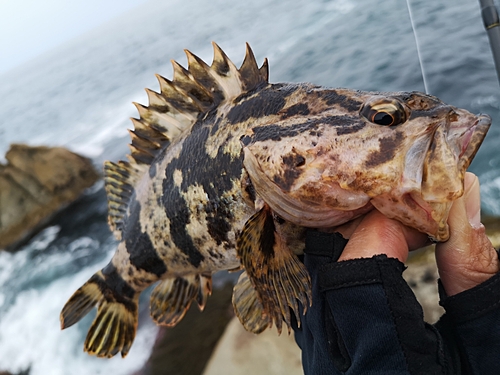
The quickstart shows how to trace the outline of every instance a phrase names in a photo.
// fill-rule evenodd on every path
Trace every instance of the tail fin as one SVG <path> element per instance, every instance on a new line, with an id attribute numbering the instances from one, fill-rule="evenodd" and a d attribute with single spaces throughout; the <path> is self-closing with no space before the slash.
<path id="1" fill-rule="evenodd" d="M 122 358 L 126 356 L 133 342 L 136 333 L 138 318 L 138 293 L 130 297 L 120 295 L 106 283 L 100 270 L 93 276 L 80 288 L 75 292 L 65 305 L 60 315 L 61 329 L 70 327 L 81 319 L 97 304 L 98 310 L 97 315 L 88 331 L 83 350 L 99 357 L 111 357 L 121 352 Z"/>

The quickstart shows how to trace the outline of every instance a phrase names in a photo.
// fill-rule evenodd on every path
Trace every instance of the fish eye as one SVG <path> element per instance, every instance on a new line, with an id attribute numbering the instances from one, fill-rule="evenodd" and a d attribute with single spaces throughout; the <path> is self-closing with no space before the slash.
<path id="1" fill-rule="evenodd" d="M 402 104 L 395 100 L 390 100 L 378 98 L 375 98 L 364 104 L 359 113 L 366 119 L 372 123 L 383 126 L 396 126 L 406 122 L 407 117 L 406 112 Z"/>

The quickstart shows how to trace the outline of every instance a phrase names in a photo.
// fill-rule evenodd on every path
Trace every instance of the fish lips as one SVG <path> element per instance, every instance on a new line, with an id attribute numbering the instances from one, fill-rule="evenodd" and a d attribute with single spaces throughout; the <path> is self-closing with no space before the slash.
<path id="1" fill-rule="evenodd" d="M 456 109 L 455 114 L 459 115 L 459 120 L 450 123 L 446 126 L 438 126 L 434 132 L 426 154 L 423 166 L 424 171 L 421 187 L 421 193 L 424 200 L 428 202 L 439 202 L 452 201 L 460 197 L 463 193 L 463 180 L 466 170 L 472 161 L 484 139 L 491 124 L 491 118 L 487 115 L 480 115 L 476 116 L 464 110 Z M 410 171 L 418 168 L 410 163 L 407 167 Z"/>
<path id="2" fill-rule="evenodd" d="M 492 121 L 491 116 L 484 114 L 479 114 L 476 121 L 474 125 L 469 128 L 465 133 L 463 138 L 462 151 L 459 157 L 460 157 L 459 166 L 461 170 L 465 171 L 468 167 L 472 161 L 480 147 L 491 125 Z"/>

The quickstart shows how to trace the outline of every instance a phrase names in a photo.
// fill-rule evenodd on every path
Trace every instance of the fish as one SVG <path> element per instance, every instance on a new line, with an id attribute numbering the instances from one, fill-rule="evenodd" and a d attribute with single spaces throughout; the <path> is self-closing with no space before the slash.
<path id="1" fill-rule="evenodd" d="M 341 88 L 328 88 L 308 83 L 269 83 L 268 59 L 259 67 L 248 43 L 243 63 L 238 69 L 217 44 L 213 43 L 214 55 L 211 66 L 186 49 L 187 69 L 173 60 L 173 80 L 157 75 L 160 91 L 146 90 L 149 102 L 147 106 L 135 103 L 140 117 L 132 119 L 130 153 L 125 161 L 104 162 L 104 178 L 108 201 L 108 223 L 117 241 L 117 250 L 108 264 L 96 273 L 68 299 L 60 314 L 61 329 L 72 326 L 97 306 L 97 314 L 88 331 L 84 346 L 86 352 L 100 357 L 127 356 L 137 331 L 139 294 L 155 282 L 150 299 L 151 318 L 159 325 L 173 326 L 179 322 L 194 301 L 202 311 L 212 290 L 212 274 L 224 270 L 243 270 L 233 292 L 233 305 L 237 316 L 248 331 L 259 333 L 275 324 L 279 333 L 286 324 L 289 329 L 294 315 L 297 321 L 312 303 L 311 280 L 299 256 L 303 252 L 305 233 L 310 229 L 329 231 L 374 209 L 426 234 L 435 241 L 445 241 L 449 238 L 448 213 L 453 202 L 463 194 L 465 172 L 480 146 L 491 124 L 491 118 L 446 104 L 434 96 L 417 92 L 370 92 Z"/>

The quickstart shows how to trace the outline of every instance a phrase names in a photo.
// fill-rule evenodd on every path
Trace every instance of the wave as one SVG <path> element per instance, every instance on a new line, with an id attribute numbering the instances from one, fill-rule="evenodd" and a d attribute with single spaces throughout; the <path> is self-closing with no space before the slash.
<path id="1" fill-rule="evenodd" d="M 64 331 L 60 331 L 59 313 L 66 300 L 98 269 L 103 267 L 108 261 L 114 250 L 114 242 L 101 244 L 89 237 L 80 237 L 69 243 L 65 251 L 47 251 L 59 232 L 59 227 L 49 227 L 37 236 L 28 246 L 16 253 L 0 252 L 0 370 L 16 373 L 29 369 L 31 375 L 51 375 L 129 374 L 140 369 L 150 355 L 158 329 L 147 315 L 147 311 L 141 310 L 140 325 L 134 344 L 126 359 L 118 357 L 106 360 L 82 353 L 84 340 L 94 314 L 90 314 L 72 328 Z M 105 256 L 98 256 L 99 262 L 91 262 L 85 267 L 73 267 L 72 265 L 83 259 L 95 259 L 98 252 Z M 78 272 L 70 272 L 78 268 Z"/>

